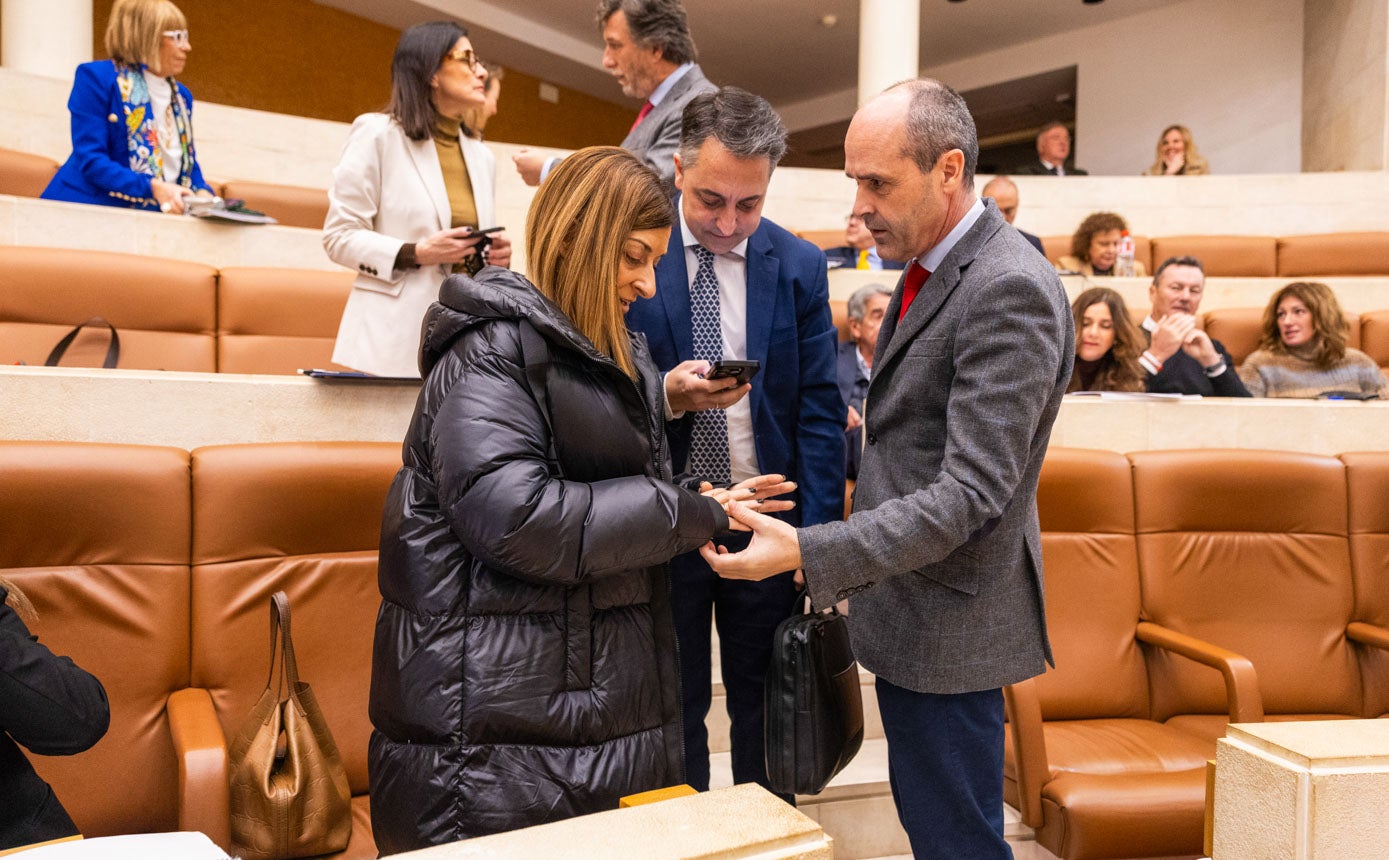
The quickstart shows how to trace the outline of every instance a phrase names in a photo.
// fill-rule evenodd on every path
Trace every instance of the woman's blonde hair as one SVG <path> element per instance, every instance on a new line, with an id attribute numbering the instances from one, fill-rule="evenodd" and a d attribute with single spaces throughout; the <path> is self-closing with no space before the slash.
<path id="1" fill-rule="evenodd" d="M 186 17 L 171 0 L 115 0 L 110 13 L 104 38 L 105 51 L 117 62 L 132 66 L 147 65 L 158 58 L 164 31 L 172 30 L 187 30 Z"/>
<path id="2" fill-rule="evenodd" d="M 27 626 L 32 626 L 37 619 L 37 612 L 26 596 L 9 580 L 0 577 L 0 589 L 4 589 L 7 593 L 4 603 L 10 606 Z"/>
<path id="3" fill-rule="evenodd" d="M 1183 125 L 1173 124 L 1163 129 L 1159 136 L 1155 149 L 1155 161 L 1143 175 L 1164 175 L 1166 171 L 1166 165 L 1163 156 L 1163 142 L 1168 133 L 1175 130 L 1181 135 L 1184 143 L 1184 162 L 1183 173 L 1207 173 L 1209 169 L 1205 158 L 1198 152 L 1191 133 L 1189 129 Z"/>
<path id="4" fill-rule="evenodd" d="M 1344 359 L 1347 347 L 1348 325 L 1334 292 L 1326 284 L 1318 282 L 1295 282 L 1287 285 L 1276 292 L 1265 309 L 1261 321 L 1261 337 L 1259 348 L 1287 356 L 1290 352 L 1282 339 L 1277 318 L 1278 307 L 1286 297 L 1293 296 L 1300 300 L 1309 311 L 1314 328 L 1316 347 L 1312 360 L 1319 368 L 1328 369 Z"/>
<path id="5" fill-rule="evenodd" d="M 1121 294 L 1108 287 L 1095 287 L 1083 291 L 1072 304 L 1073 319 L 1078 341 L 1082 329 L 1085 311 L 1097 304 L 1105 304 L 1110 311 L 1114 340 L 1110 350 L 1103 356 L 1092 391 L 1144 391 L 1145 382 L 1139 359 L 1144 347 L 1138 327 L 1133 323 Z M 1075 372 L 1067 391 L 1078 390 L 1080 382 L 1080 374 Z"/>
<path id="6" fill-rule="evenodd" d="M 577 328 L 601 352 L 611 357 L 627 375 L 636 377 L 624 315 L 616 292 L 620 260 L 627 237 L 634 231 L 672 227 L 674 212 L 656 173 L 629 152 L 618 147 L 590 147 L 564 158 L 541 186 L 529 210 L 526 231 L 526 249 L 531 281 L 571 319 Z"/>

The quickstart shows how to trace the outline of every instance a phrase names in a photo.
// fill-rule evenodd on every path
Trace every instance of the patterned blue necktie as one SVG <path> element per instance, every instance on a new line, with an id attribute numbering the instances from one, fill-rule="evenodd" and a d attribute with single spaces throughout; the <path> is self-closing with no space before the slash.
<path id="1" fill-rule="evenodd" d="M 719 285 L 713 269 L 714 254 L 703 246 L 695 246 L 698 267 L 691 289 L 693 359 L 714 362 L 722 360 L 722 338 Z M 730 483 L 730 471 L 726 412 L 720 408 L 694 412 L 690 456 L 690 473 L 717 485 Z"/>

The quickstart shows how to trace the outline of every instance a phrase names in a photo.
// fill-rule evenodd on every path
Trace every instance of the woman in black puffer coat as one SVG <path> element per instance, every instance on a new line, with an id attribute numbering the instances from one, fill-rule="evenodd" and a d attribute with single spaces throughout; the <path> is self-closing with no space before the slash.
<path id="1" fill-rule="evenodd" d="M 641 340 L 622 326 L 626 304 L 654 293 L 656 260 L 666 251 L 673 214 L 654 173 L 620 148 L 593 148 L 566 158 L 537 193 L 528 219 L 527 256 L 538 285 L 497 267 L 447 279 L 425 322 L 421 362 L 426 379 L 404 447 L 404 465 L 388 494 L 382 531 L 379 582 L 383 598 L 376 629 L 370 704 L 373 725 L 369 756 L 373 827 L 379 850 L 388 854 L 615 808 L 621 796 L 683 782 L 679 679 L 664 563 L 729 527 L 718 491 L 706 496 L 673 484 L 663 443 L 661 381 Z M 765 477 L 759 498 L 784 488 L 779 477 Z"/>

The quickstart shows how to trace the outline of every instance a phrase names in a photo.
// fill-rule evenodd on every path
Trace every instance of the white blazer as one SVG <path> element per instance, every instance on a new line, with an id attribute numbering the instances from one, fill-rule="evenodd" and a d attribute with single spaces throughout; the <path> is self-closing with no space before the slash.
<path id="1" fill-rule="evenodd" d="M 330 259 L 358 273 L 342 317 L 332 359 L 336 363 L 382 376 L 419 376 L 418 356 L 423 318 L 452 267 L 444 264 L 397 271 L 392 267 L 402 244 L 419 241 L 451 225 L 451 211 L 434 140 L 411 141 L 393 118 L 374 112 L 355 119 L 334 173 L 322 243 Z M 495 156 L 480 142 L 461 135 L 461 147 L 473 189 L 480 228 L 495 225 Z"/>

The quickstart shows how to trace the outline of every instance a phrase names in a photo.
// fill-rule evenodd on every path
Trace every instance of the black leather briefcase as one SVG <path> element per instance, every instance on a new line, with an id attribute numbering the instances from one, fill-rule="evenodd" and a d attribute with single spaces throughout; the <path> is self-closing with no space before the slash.
<path id="1" fill-rule="evenodd" d="M 827 612 L 796 614 L 782 622 L 776 630 L 765 690 L 765 734 L 766 764 L 770 784 L 776 792 L 791 794 L 818 794 L 852 759 L 861 747 L 864 732 L 859 670 L 852 654 L 846 619 L 833 608 Z M 802 606 L 802 596 L 797 597 L 797 608 Z"/>

